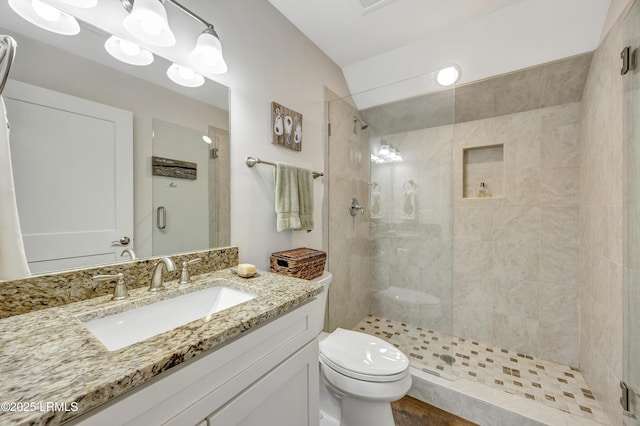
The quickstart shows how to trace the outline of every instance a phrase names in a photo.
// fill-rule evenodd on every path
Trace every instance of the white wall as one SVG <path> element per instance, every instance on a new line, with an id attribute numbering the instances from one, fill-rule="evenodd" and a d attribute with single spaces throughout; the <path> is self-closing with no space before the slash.
<path id="1" fill-rule="evenodd" d="M 324 85 L 340 96 L 346 96 L 348 89 L 341 70 L 274 8 L 265 0 L 205 2 L 199 4 L 198 13 L 215 20 L 216 29 L 222 41 L 229 71 L 218 80 L 230 87 L 231 179 L 231 244 L 239 247 L 240 261 L 254 263 L 260 268 L 268 269 L 269 256 L 272 252 L 303 246 L 322 249 L 322 209 L 323 179 L 316 179 L 314 186 L 315 195 L 314 230 L 309 233 L 302 231 L 277 233 L 275 224 L 273 176 L 274 168 L 261 164 L 250 170 L 244 163 L 247 156 L 256 156 L 268 161 L 283 161 L 319 171 L 324 171 L 323 157 Z M 270 139 L 270 105 L 272 100 L 303 114 L 303 139 L 301 152 L 292 151 L 272 145 Z"/>

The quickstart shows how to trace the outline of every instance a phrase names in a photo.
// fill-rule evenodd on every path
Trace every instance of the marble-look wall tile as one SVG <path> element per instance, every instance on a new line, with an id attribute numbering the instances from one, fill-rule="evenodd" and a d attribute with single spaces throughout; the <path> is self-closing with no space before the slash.
<path id="1" fill-rule="evenodd" d="M 363 116 L 377 135 L 389 135 L 427 128 L 441 127 L 455 123 L 462 123 L 487 119 L 498 116 L 514 115 L 521 112 L 538 110 L 580 101 L 593 54 L 587 53 L 460 86 L 453 90 L 448 90 L 366 109 L 362 111 Z"/>
<path id="2" fill-rule="evenodd" d="M 496 286 L 494 302 L 494 309 L 497 314 L 501 314 L 510 317 L 514 317 L 524 318 L 532 320 L 539 320 L 541 310 L 547 305 L 547 295 L 541 291 L 540 287 L 537 282 L 521 281 L 496 280 Z"/>
<path id="3" fill-rule="evenodd" d="M 369 179 L 370 172 L 369 149 L 366 132 L 354 128 L 352 117 L 359 114 L 352 104 L 343 99 L 335 99 L 328 104 L 328 120 L 331 124 L 331 135 L 327 141 L 328 169 L 328 190 L 326 194 L 328 231 L 327 233 L 328 269 L 333 275 L 328 297 L 328 322 L 325 328 L 332 332 L 336 327 L 351 328 L 369 313 L 370 287 L 383 287 L 382 278 L 371 279 L 371 273 L 369 253 L 372 248 L 372 242 L 369 238 L 370 218 Z M 349 213 L 348 202 L 351 197 L 356 197 L 361 205 L 365 206 L 365 214 L 352 217 Z M 388 265 L 380 264 L 377 271 L 388 276 L 391 272 Z M 374 250 L 379 253 L 384 252 L 382 241 L 377 241 Z"/>
<path id="4" fill-rule="evenodd" d="M 625 166 L 622 161 L 623 153 L 623 118 L 622 107 L 624 103 L 623 80 L 619 74 L 618 65 L 620 50 L 623 45 L 623 18 L 620 17 L 595 52 L 585 87 L 580 115 L 581 124 L 580 143 L 580 189 L 579 193 L 580 213 L 579 250 L 580 346 L 579 358 L 581 370 L 597 398 L 603 402 L 612 424 L 622 424 L 622 411 L 618 401 L 619 393 L 618 383 L 622 378 L 622 295 L 623 281 L 622 272 L 623 252 L 623 182 Z"/>
<path id="5" fill-rule="evenodd" d="M 542 205 L 547 206 L 570 205 L 578 205 L 579 185 L 578 186 L 579 173 L 579 168 L 577 167 L 569 167 L 541 169 L 540 174 L 540 200 Z"/>
<path id="6" fill-rule="evenodd" d="M 574 103 L 565 108 L 545 112 L 541 118 L 541 134 L 542 138 L 541 155 L 542 164 L 547 168 L 579 166 L 579 159 L 580 103 Z"/>
<path id="7" fill-rule="evenodd" d="M 579 318 L 578 288 L 579 260 L 578 239 L 580 234 L 578 197 L 579 181 L 579 167 L 580 103 L 568 104 L 465 123 L 457 125 L 454 151 L 455 165 L 462 162 L 460 152 L 466 147 L 500 143 L 504 144 L 504 197 L 499 199 L 462 199 L 462 191 L 454 192 L 454 328 L 465 337 L 485 336 L 487 342 L 508 347 L 555 361 L 577 366 L 579 362 Z M 483 269 L 478 265 L 483 263 L 491 267 Z"/>
<path id="8" fill-rule="evenodd" d="M 546 242 L 541 244 L 540 263 L 540 280 L 543 282 L 561 283 L 567 286 L 577 286 L 578 282 L 578 255 L 579 251 L 577 247 L 567 246 L 561 244 L 547 243 Z"/>

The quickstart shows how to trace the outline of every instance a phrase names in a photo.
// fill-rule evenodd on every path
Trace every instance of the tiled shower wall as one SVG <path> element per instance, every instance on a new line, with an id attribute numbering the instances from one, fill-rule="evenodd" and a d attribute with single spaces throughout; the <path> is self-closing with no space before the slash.
<path id="1" fill-rule="evenodd" d="M 565 105 L 456 124 L 454 156 L 454 248 L 453 333 L 552 361 L 577 366 L 579 342 L 578 333 L 578 189 L 579 102 Z M 475 194 L 463 195 L 463 149 L 496 145 L 503 146 L 501 186 L 505 190 L 491 198 L 475 198 Z M 494 178 L 486 179 L 476 171 L 477 184 Z M 494 173 L 495 166 L 488 170 Z"/>
<path id="2" fill-rule="evenodd" d="M 371 313 L 507 348 L 569 365 L 578 365 L 578 192 L 579 102 L 565 105 L 457 124 L 453 126 L 444 126 L 385 136 L 384 140 L 395 145 L 406 159 L 403 163 L 372 165 L 372 180 L 379 185 L 381 212 L 372 216 Z M 504 193 L 500 198 L 480 199 L 462 197 L 462 148 L 501 144 L 504 148 Z M 394 304 L 382 296 L 388 287 L 402 287 L 430 294 L 442 300 L 440 306 L 417 306 Z M 409 217 L 403 210 L 409 180 L 416 182 L 415 200 L 416 214 Z"/>
<path id="3" fill-rule="evenodd" d="M 361 205 L 366 205 L 368 198 L 368 186 L 370 170 L 369 152 L 366 140 L 367 133 L 354 125 L 352 118 L 358 112 L 346 99 L 337 99 L 333 93 L 327 90 L 326 99 L 335 99 L 327 103 L 327 116 L 331 126 L 331 133 L 329 137 L 325 154 L 328 159 L 328 182 L 325 186 L 325 208 L 324 217 L 328 257 L 328 269 L 333 275 L 328 297 L 326 331 L 332 331 L 337 327 L 352 328 L 369 313 L 369 282 L 368 278 L 369 264 L 369 248 L 368 244 L 369 224 L 369 209 L 365 209 L 365 214 L 352 217 L 349 213 L 349 199 L 356 196 Z"/>
<path id="4" fill-rule="evenodd" d="M 613 424 L 622 425 L 622 411 L 618 401 L 620 396 L 619 383 L 622 377 L 622 291 L 623 185 L 622 125 L 623 121 L 623 80 L 620 74 L 620 52 L 623 46 L 622 17 L 612 28 L 595 53 L 583 97 L 582 119 L 580 187 L 580 310 L 581 314 L 580 343 L 580 368 L 597 397 L 602 401 Z"/>
<path id="5" fill-rule="evenodd" d="M 378 192 L 381 208 L 371 219 L 371 314 L 474 339 L 577 367 L 579 348 L 579 296 L 578 273 L 579 210 L 578 199 L 581 94 L 591 61 L 590 53 L 457 88 L 455 94 L 455 126 L 451 93 L 443 92 L 429 99 L 411 99 L 363 111 L 376 136 L 369 142 L 374 153 L 382 140 L 396 146 L 405 159 L 403 163 L 372 165 L 372 189 Z M 499 145 L 498 163 L 490 165 L 485 178 L 482 166 L 468 168 L 467 189 L 463 198 L 463 149 Z M 401 287 L 435 296 L 442 302 L 438 307 L 391 303 L 383 294 L 389 287 Z M 403 208 L 410 181 L 415 182 L 415 215 L 407 215 Z M 490 199 L 475 199 L 475 190 L 483 180 L 490 181 L 496 195 Z M 425 114 L 425 104 L 432 113 Z M 403 122 L 410 128 L 403 131 Z"/>

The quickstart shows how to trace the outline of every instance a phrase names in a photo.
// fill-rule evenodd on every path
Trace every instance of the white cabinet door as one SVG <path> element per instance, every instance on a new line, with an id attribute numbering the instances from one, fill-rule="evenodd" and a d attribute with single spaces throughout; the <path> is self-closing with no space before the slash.
<path id="1" fill-rule="evenodd" d="M 126 236 L 133 239 L 133 118 L 131 112 L 19 82 L 10 80 L 3 93 L 10 125 L 10 139 L 17 203 L 27 258 L 32 272 L 36 273 L 118 261 L 123 246 L 112 243 Z"/>
<path id="2" fill-rule="evenodd" d="M 288 426 L 319 425 L 319 381 L 318 353 L 317 344 L 312 342 L 301 349 L 265 376 L 220 409 L 208 417 L 209 426 L 260 426 L 269 425 Z"/>

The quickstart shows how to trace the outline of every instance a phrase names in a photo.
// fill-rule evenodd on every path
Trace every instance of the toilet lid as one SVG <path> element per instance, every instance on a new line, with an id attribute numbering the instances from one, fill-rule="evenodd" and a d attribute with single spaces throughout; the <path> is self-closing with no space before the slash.
<path id="1" fill-rule="evenodd" d="M 408 374 L 409 363 L 407 357 L 398 349 L 381 339 L 367 334 L 338 328 L 320 343 L 320 359 L 329 367 L 347 376 L 361 380 L 381 382 L 400 380 Z"/>

